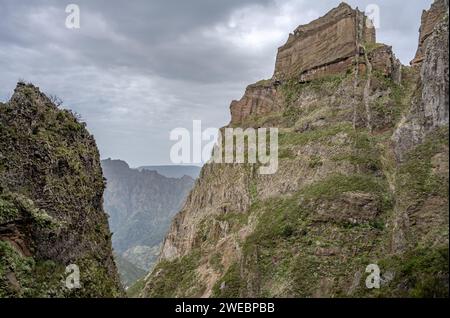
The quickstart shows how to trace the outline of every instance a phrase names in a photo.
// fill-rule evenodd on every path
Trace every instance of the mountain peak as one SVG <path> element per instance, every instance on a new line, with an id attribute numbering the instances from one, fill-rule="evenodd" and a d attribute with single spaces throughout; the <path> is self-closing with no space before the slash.
<path id="1" fill-rule="evenodd" d="M 306 83 L 332 77 L 342 77 L 348 74 L 363 75 L 370 67 L 399 83 L 401 75 L 401 63 L 395 56 L 390 46 L 376 43 L 375 29 L 363 12 L 352 8 L 347 4 L 343 3 L 323 16 L 307 24 L 299 26 L 289 37 L 285 45 L 279 48 L 277 54 L 274 74 L 272 79 L 259 82 L 249 86 L 241 100 L 232 102 L 230 107 L 232 116 L 231 125 L 240 124 L 246 121 L 250 116 L 259 116 L 280 111 L 280 105 L 277 101 L 282 94 L 280 87 L 289 82 Z"/>
<path id="2" fill-rule="evenodd" d="M 10 106 L 19 107 L 33 107 L 39 109 L 43 109 L 50 108 L 57 109 L 57 107 L 45 94 L 41 92 L 39 88 L 31 83 L 26 83 L 20 80 L 17 84 L 9 104 Z"/>
<path id="3" fill-rule="evenodd" d="M 104 160 L 101 161 L 102 165 L 106 165 L 113 166 L 117 169 L 128 169 L 130 168 L 127 162 L 119 159 L 114 159 L 108 158 Z"/>
<path id="4" fill-rule="evenodd" d="M 353 62 L 353 58 L 359 54 L 359 46 L 375 43 L 376 39 L 375 30 L 367 21 L 367 17 L 357 9 L 353 9 L 347 4 L 342 2 L 339 6 L 331 10 L 323 16 L 305 25 L 300 25 L 289 37 L 285 45 L 279 47 L 273 79 L 278 80 L 285 80 L 296 78 L 306 81 L 320 77 L 345 71 Z"/>
<path id="5" fill-rule="evenodd" d="M 19 82 L 10 101 L 0 107 L 0 271 L 0 294 L 12 297 L 65 297 L 69 296 L 88 297 L 109 297 L 122 295 L 122 290 L 119 283 L 111 249 L 111 235 L 108 224 L 107 216 L 102 207 L 102 198 L 104 186 L 98 151 L 94 139 L 80 122 L 69 111 L 60 109 L 34 85 Z M 84 288 L 76 291 L 69 291 L 60 281 L 61 275 L 70 264 L 76 264 L 84 275 Z M 41 279 L 45 284 L 37 284 Z"/>

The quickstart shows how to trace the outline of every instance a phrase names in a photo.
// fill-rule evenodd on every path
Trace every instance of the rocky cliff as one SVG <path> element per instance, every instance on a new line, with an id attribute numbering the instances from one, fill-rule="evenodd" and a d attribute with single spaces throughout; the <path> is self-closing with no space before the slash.
<path id="1" fill-rule="evenodd" d="M 112 243 L 116 253 L 139 268 L 148 271 L 156 260 L 159 253 L 160 247 L 172 219 L 181 207 L 194 183 L 193 179 L 187 176 L 180 178 L 167 178 L 154 171 L 131 169 L 125 161 L 108 159 L 102 161 L 103 172 L 106 179 L 106 188 L 104 196 L 104 208 L 110 216 L 109 222 L 113 233 Z"/>
<path id="2" fill-rule="evenodd" d="M 402 67 L 388 46 L 374 43 L 374 31 L 365 27 L 365 16 L 343 4 L 318 20 L 297 29 L 279 51 L 274 77 L 249 86 L 243 98 L 231 104 L 232 127 L 279 127 L 279 169 L 274 175 L 258 175 L 257 165 L 207 163 L 181 211 L 175 218 L 165 239 L 159 263 L 147 278 L 140 295 L 144 297 L 196 296 L 201 297 L 431 297 L 448 296 L 448 65 L 443 60 L 448 57 L 448 6 L 445 1 L 438 0 L 432 7 L 439 8 L 439 18 L 420 28 L 433 30 L 426 41 L 419 41 L 424 53 L 423 62 L 413 67 Z M 377 263 L 381 271 L 381 289 L 369 289 L 365 287 L 366 266 Z"/>
<path id="3" fill-rule="evenodd" d="M 435 1 L 431 6 L 430 10 L 424 10 L 422 14 L 421 21 L 421 26 L 419 32 L 419 43 L 417 51 L 415 57 L 410 64 L 414 66 L 420 64 L 423 60 L 425 56 L 425 50 L 427 46 L 427 42 L 429 37 L 433 34 L 434 28 L 439 21 L 443 19 L 445 15 L 446 9 L 448 6 L 448 0 L 442 1 Z"/>
<path id="4" fill-rule="evenodd" d="M 317 81 L 334 76 L 338 77 L 347 72 L 354 72 L 357 77 L 365 76 L 368 67 L 371 67 L 370 71 L 379 72 L 397 82 L 401 81 L 400 63 L 395 57 L 390 46 L 375 43 L 375 30 L 366 16 L 357 9 L 353 10 L 349 5 L 343 3 L 324 16 L 306 25 L 299 26 L 289 37 L 287 43 L 279 48 L 273 77 L 269 80 L 264 80 L 249 86 L 241 100 L 232 102 L 230 107 L 232 119 L 231 125 L 244 125 L 247 118 L 251 117 L 250 122 L 254 122 L 256 117 L 261 116 L 266 117 L 271 114 L 277 114 L 286 107 L 281 93 L 282 83 L 293 82 L 304 82 Z M 366 63 L 369 57 L 371 63 Z"/>
<path id="5" fill-rule="evenodd" d="M 59 109 L 36 87 L 30 84 L 19 83 L 10 101 L 5 104 L 0 103 L 0 297 L 111 297 L 123 295 L 111 249 L 111 236 L 106 215 L 102 208 L 104 184 L 98 151 L 94 139 L 70 111 Z M 66 265 L 77 265 L 80 272 L 80 288 L 70 289 L 64 284 L 70 272 L 66 273 Z"/>
<path id="6" fill-rule="evenodd" d="M 289 37 L 286 44 L 279 48 L 275 68 L 274 78 L 281 80 L 293 78 L 305 81 L 341 72 L 354 62 L 354 57 L 361 54 L 360 45 L 364 44 L 369 45 L 375 43 L 375 30 L 370 22 L 364 14 L 357 9 L 355 11 L 348 5 L 342 2 L 338 7 L 332 10 L 324 16 L 306 25 L 299 26 Z"/>

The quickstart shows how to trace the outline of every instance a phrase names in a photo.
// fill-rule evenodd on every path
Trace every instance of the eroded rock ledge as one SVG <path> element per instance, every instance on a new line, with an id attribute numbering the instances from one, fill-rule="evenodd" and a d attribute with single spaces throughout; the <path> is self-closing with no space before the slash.
<path id="1" fill-rule="evenodd" d="M 306 81 L 326 75 L 341 72 L 351 65 L 355 56 L 360 54 L 358 45 L 375 43 L 375 30 L 368 21 L 367 17 L 357 9 L 353 9 L 345 3 L 341 3 L 338 7 L 332 10 L 324 16 L 306 25 L 301 25 L 290 35 L 286 44 L 279 48 L 276 63 L 274 75 L 275 79 L 282 80 L 300 77 L 301 80 Z"/>
<path id="2" fill-rule="evenodd" d="M 308 24 L 299 26 L 289 37 L 286 44 L 279 48 L 273 77 L 248 86 L 244 95 L 239 101 L 233 101 L 230 107 L 232 119 L 231 125 L 241 124 L 251 116 L 258 116 L 283 110 L 278 100 L 280 84 L 290 81 L 307 82 L 333 76 L 338 76 L 347 72 L 353 72 L 356 77 L 362 77 L 365 73 L 369 62 L 373 71 L 376 71 L 400 83 L 401 64 L 392 52 L 392 47 L 382 44 L 377 44 L 375 29 L 365 15 L 357 9 L 353 9 L 345 3 L 341 4 L 322 17 Z"/>

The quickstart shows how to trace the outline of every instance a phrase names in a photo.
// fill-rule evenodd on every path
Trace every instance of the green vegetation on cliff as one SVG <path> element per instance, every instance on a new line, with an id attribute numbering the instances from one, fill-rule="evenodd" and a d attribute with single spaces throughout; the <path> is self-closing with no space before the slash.
<path id="1" fill-rule="evenodd" d="M 98 151 L 94 139 L 70 111 L 57 108 L 38 88 L 30 84 L 19 83 L 10 101 L 0 105 L 0 287 L 0 296 L 9 297 L 110 297 L 122 295 L 112 254 L 110 233 L 106 215 L 103 210 L 102 199 L 104 184 Z M 65 285 L 65 267 L 72 264 L 79 266 L 81 288 L 69 290 Z"/>
<path id="2" fill-rule="evenodd" d="M 412 101 L 418 73 L 410 70 L 405 70 L 404 80 L 400 85 L 384 75 L 375 74 L 371 93 L 382 98 L 372 98 L 373 132 L 367 129 L 362 108 L 356 108 L 357 116 L 355 122 L 352 92 L 352 73 L 305 83 L 290 82 L 281 86 L 285 111 L 278 115 L 277 121 L 283 124 L 279 134 L 280 168 L 276 175 L 263 177 L 255 175 L 250 167 L 242 167 L 241 173 L 249 176 L 247 195 L 252 203 L 249 208 L 241 212 L 230 210 L 209 215 L 198 224 L 195 245 L 196 253 L 189 252 L 179 259 L 161 261 L 146 282 L 143 295 L 148 297 L 159 296 L 270 297 L 429 297 L 447 296 L 448 276 L 448 262 L 445 257 L 446 243 L 444 239 L 448 223 L 437 224 L 432 221 L 428 226 L 421 218 L 414 227 L 407 224 L 405 230 L 399 224 L 404 208 L 413 206 L 419 212 L 432 206 L 435 220 L 438 215 L 445 217 L 448 197 L 448 177 L 438 171 L 448 158 L 444 145 L 448 140 L 448 128 L 438 130 L 411 153 L 406 161 L 398 163 L 392 150 L 390 138 Z M 379 264 L 383 279 L 381 290 L 365 289 L 366 266 L 370 264 Z M 233 260 L 215 251 L 215 246 L 225 240 L 239 244 Z M 204 282 L 193 277 L 208 277 L 208 271 L 213 272 L 216 277 L 209 293 L 204 293 Z M 290 184 L 291 190 L 279 195 L 277 185 Z M 227 230 L 219 236 L 215 228 L 217 223 Z M 270 122 L 260 115 L 255 120 L 257 124 Z M 409 232 L 404 239 L 399 239 L 401 231 Z M 217 167 L 216 174 L 227 170 Z M 190 260 L 189 265 L 181 266 L 186 260 Z M 174 282 L 178 280 L 183 282 L 182 286 Z M 250 118 L 244 123 L 251 125 Z"/>

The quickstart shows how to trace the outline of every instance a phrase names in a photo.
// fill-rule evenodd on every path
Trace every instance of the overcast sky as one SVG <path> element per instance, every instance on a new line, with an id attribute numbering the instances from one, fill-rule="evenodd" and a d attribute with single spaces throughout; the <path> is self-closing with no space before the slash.
<path id="1" fill-rule="evenodd" d="M 297 27 L 325 14 L 341 2 L 332 0 L 157 0 L 89 0 L 55 1 L 35 0 L 0 0 L 0 101 L 8 100 L 18 80 L 23 79 L 40 87 L 45 93 L 58 95 L 66 106 L 81 114 L 97 141 L 103 159 L 109 157 L 125 160 L 132 166 L 155 164 L 170 164 L 169 151 L 174 142 L 169 140 L 169 132 L 176 127 L 192 128 L 192 120 L 201 119 L 203 128 L 224 126 L 230 121 L 229 106 L 232 99 L 240 99 L 247 85 L 272 76 L 277 48 L 285 42 L 289 33 Z M 377 31 L 377 41 L 393 46 L 396 54 L 405 65 L 413 58 L 417 45 L 421 11 L 428 8 L 433 0 L 379 0 L 360 1 L 355 0 L 346 2 L 363 11 L 368 4 L 377 3 L 380 8 L 380 27 Z M 70 2 L 79 5 L 81 14 L 80 29 L 65 28 L 66 7 Z"/>

